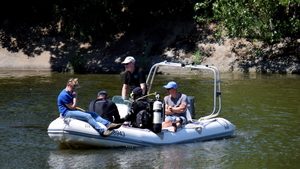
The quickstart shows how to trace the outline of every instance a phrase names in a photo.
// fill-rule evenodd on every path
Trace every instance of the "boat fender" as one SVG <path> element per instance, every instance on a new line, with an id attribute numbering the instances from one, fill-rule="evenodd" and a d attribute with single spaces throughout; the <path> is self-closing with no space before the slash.
<path id="1" fill-rule="evenodd" d="M 153 130 L 156 134 L 157 133 L 161 132 L 162 124 L 162 102 L 160 100 L 156 100 L 153 104 Z"/>

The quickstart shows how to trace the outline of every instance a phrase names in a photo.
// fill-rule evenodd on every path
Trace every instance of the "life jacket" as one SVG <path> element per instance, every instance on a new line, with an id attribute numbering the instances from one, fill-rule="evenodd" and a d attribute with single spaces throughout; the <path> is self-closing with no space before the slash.
<path id="1" fill-rule="evenodd" d="M 98 99 L 93 101 L 90 105 L 89 107 L 89 111 L 96 112 L 100 117 L 101 115 L 101 117 L 106 119 L 107 114 L 108 110 L 108 104 L 107 99 L 105 99 L 101 98 L 103 99 Z"/>

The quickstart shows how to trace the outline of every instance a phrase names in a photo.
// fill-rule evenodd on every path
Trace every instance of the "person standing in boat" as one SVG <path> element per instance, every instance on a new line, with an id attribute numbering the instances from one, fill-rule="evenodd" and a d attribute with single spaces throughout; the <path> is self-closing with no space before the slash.
<path id="1" fill-rule="evenodd" d="M 120 117 L 119 112 L 115 103 L 108 98 L 108 95 L 106 91 L 100 91 L 99 93 L 98 91 L 98 96 L 96 100 L 93 100 L 89 105 L 89 111 L 91 112 L 95 112 L 100 116 L 105 119 L 111 122 L 120 123 L 124 122 L 124 120 L 120 119 Z"/>
<path id="2" fill-rule="evenodd" d="M 187 107 L 187 95 L 183 94 L 178 92 L 178 86 L 175 81 L 170 81 L 167 85 L 163 86 L 167 91 L 168 94 L 169 95 L 164 98 L 165 108 L 165 120 L 162 124 L 162 128 L 170 127 L 173 126 L 174 128 L 175 133 L 180 126 L 187 121 L 185 115 L 185 114 Z"/>
<path id="3" fill-rule="evenodd" d="M 60 118 L 72 118 L 85 121 L 91 125 L 100 135 L 105 137 L 111 135 L 113 131 L 110 130 L 118 128 L 122 125 L 121 124 L 117 124 L 109 122 L 109 121 L 104 119 L 94 112 L 86 112 L 79 110 L 78 111 L 76 107 L 77 105 L 78 94 L 76 90 L 79 86 L 78 79 L 76 78 L 72 78 L 70 79 L 69 79 L 66 85 L 66 88 L 62 90 L 57 99 L 58 107 L 60 114 Z M 103 124 L 108 128 L 106 129 L 102 128 L 97 122 L 99 122 Z"/>
<path id="4" fill-rule="evenodd" d="M 134 57 L 128 55 L 122 63 L 125 67 L 126 71 L 121 95 L 124 97 L 127 95 L 128 88 L 130 88 L 130 93 L 132 92 L 134 88 L 139 87 L 143 90 L 143 94 L 144 96 L 147 92 L 146 79 L 145 73 L 143 69 L 137 66 L 136 66 Z"/>

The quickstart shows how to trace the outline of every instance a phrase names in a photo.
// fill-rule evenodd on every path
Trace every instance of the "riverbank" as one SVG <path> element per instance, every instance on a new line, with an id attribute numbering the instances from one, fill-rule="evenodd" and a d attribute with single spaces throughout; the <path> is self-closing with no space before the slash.
<path id="1" fill-rule="evenodd" d="M 199 47 L 211 51 L 211 56 L 201 58 L 202 61 L 201 64 L 206 65 L 213 65 L 219 68 L 221 72 L 259 72 L 264 73 L 268 72 L 275 73 L 300 73 L 300 66 L 298 61 L 294 61 L 293 58 L 282 58 L 275 60 L 263 60 L 259 57 L 255 57 L 250 59 L 241 59 L 236 53 L 232 52 L 232 46 L 227 46 L 215 44 L 203 44 L 199 43 Z M 53 56 L 48 52 L 44 52 L 38 56 L 32 57 L 27 56 L 21 52 L 15 53 L 10 52 L 5 49 L 1 48 L 0 51 L 0 70 L 32 70 L 55 71 L 64 71 L 63 67 L 65 66 L 65 63 L 56 66 L 58 69 L 53 69 L 50 61 Z M 87 62 L 87 71 L 91 72 L 100 73 L 119 73 L 125 70 L 121 63 L 122 59 L 126 56 L 116 56 L 112 59 L 106 59 L 106 63 L 99 61 L 96 65 L 94 61 Z M 166 52 L 164 56 L 156 55 L 147 57 L 146 63 L 138 58 L 137 59 L 138 64 L 149 69 L 152 64 L 165 60 L 177 62 L 190 63 L 195 62 L 197 56 L 192 54 L 187 58 L 185 53 L 180 53 L 177 57 L 174 51 L 171 50 Z M 149 65 L 145 64 L 149 63 Z"/>
<path id="2" fill-rule="evenodd" d="M 105 42 L 94 45 L 72 41 L 71 42 L 63 41 L 57 42 L 53 44 L 44 44 L 46 40 L 42 41 L 41 44 L 35 46 L 47 46 L 45 51 L 32 52 L 30 57 L 24 53 L 29 52 L 21 50 L 14 52 L 9 51 L 5 48 L 0 48 L 0 70 L 36 70 L 57 71 L 61 72 L 74 70 L 74 62 L 83 72 L 96 73 L 119 73 L 125 70 L 121 64 L 122 60 L 128 55 L 132 55 L 136 58 L 138 65 L 147 70 L 155 63 L 160 62 L 165 60 L 174 62 L 193 63 L 207 65 L 213 65 L 219 68 L 221 72 L 230 72 L 289 73 L 295 73 L 300 74 L 300 59 L 298 46 L 300 46 L 300 39 L 294 46 L 294 50 L 286 47 L 290 44 L 289 39 L 285 39 L 276 44 L 267 46 L 260 42 L 252 42 L 242 39 L 216 38 L 214 35 L 216 25 L 208 25 L 200 27 L 196 27 L 192 22 L 171 24 L 168 28 L 169 32 L 165 32 L 163 37 L 155 38 L 152 29 L 142 31 L 138 33 L 119 34 L 115 42 Z M 286 52 L 288 50 L 293 52 Z"/>

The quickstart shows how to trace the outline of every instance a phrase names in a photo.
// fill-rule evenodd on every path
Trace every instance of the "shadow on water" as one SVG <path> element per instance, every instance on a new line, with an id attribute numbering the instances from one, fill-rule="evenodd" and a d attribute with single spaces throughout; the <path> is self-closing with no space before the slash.
<path id="1" fill-rule="evenodd" d="M 47 131 L 47 128 L 40 126 L 6 126 L 10 128 L 14 128 L 21 129 L 22 128 L 27 129 L 40 130 Z"/>

